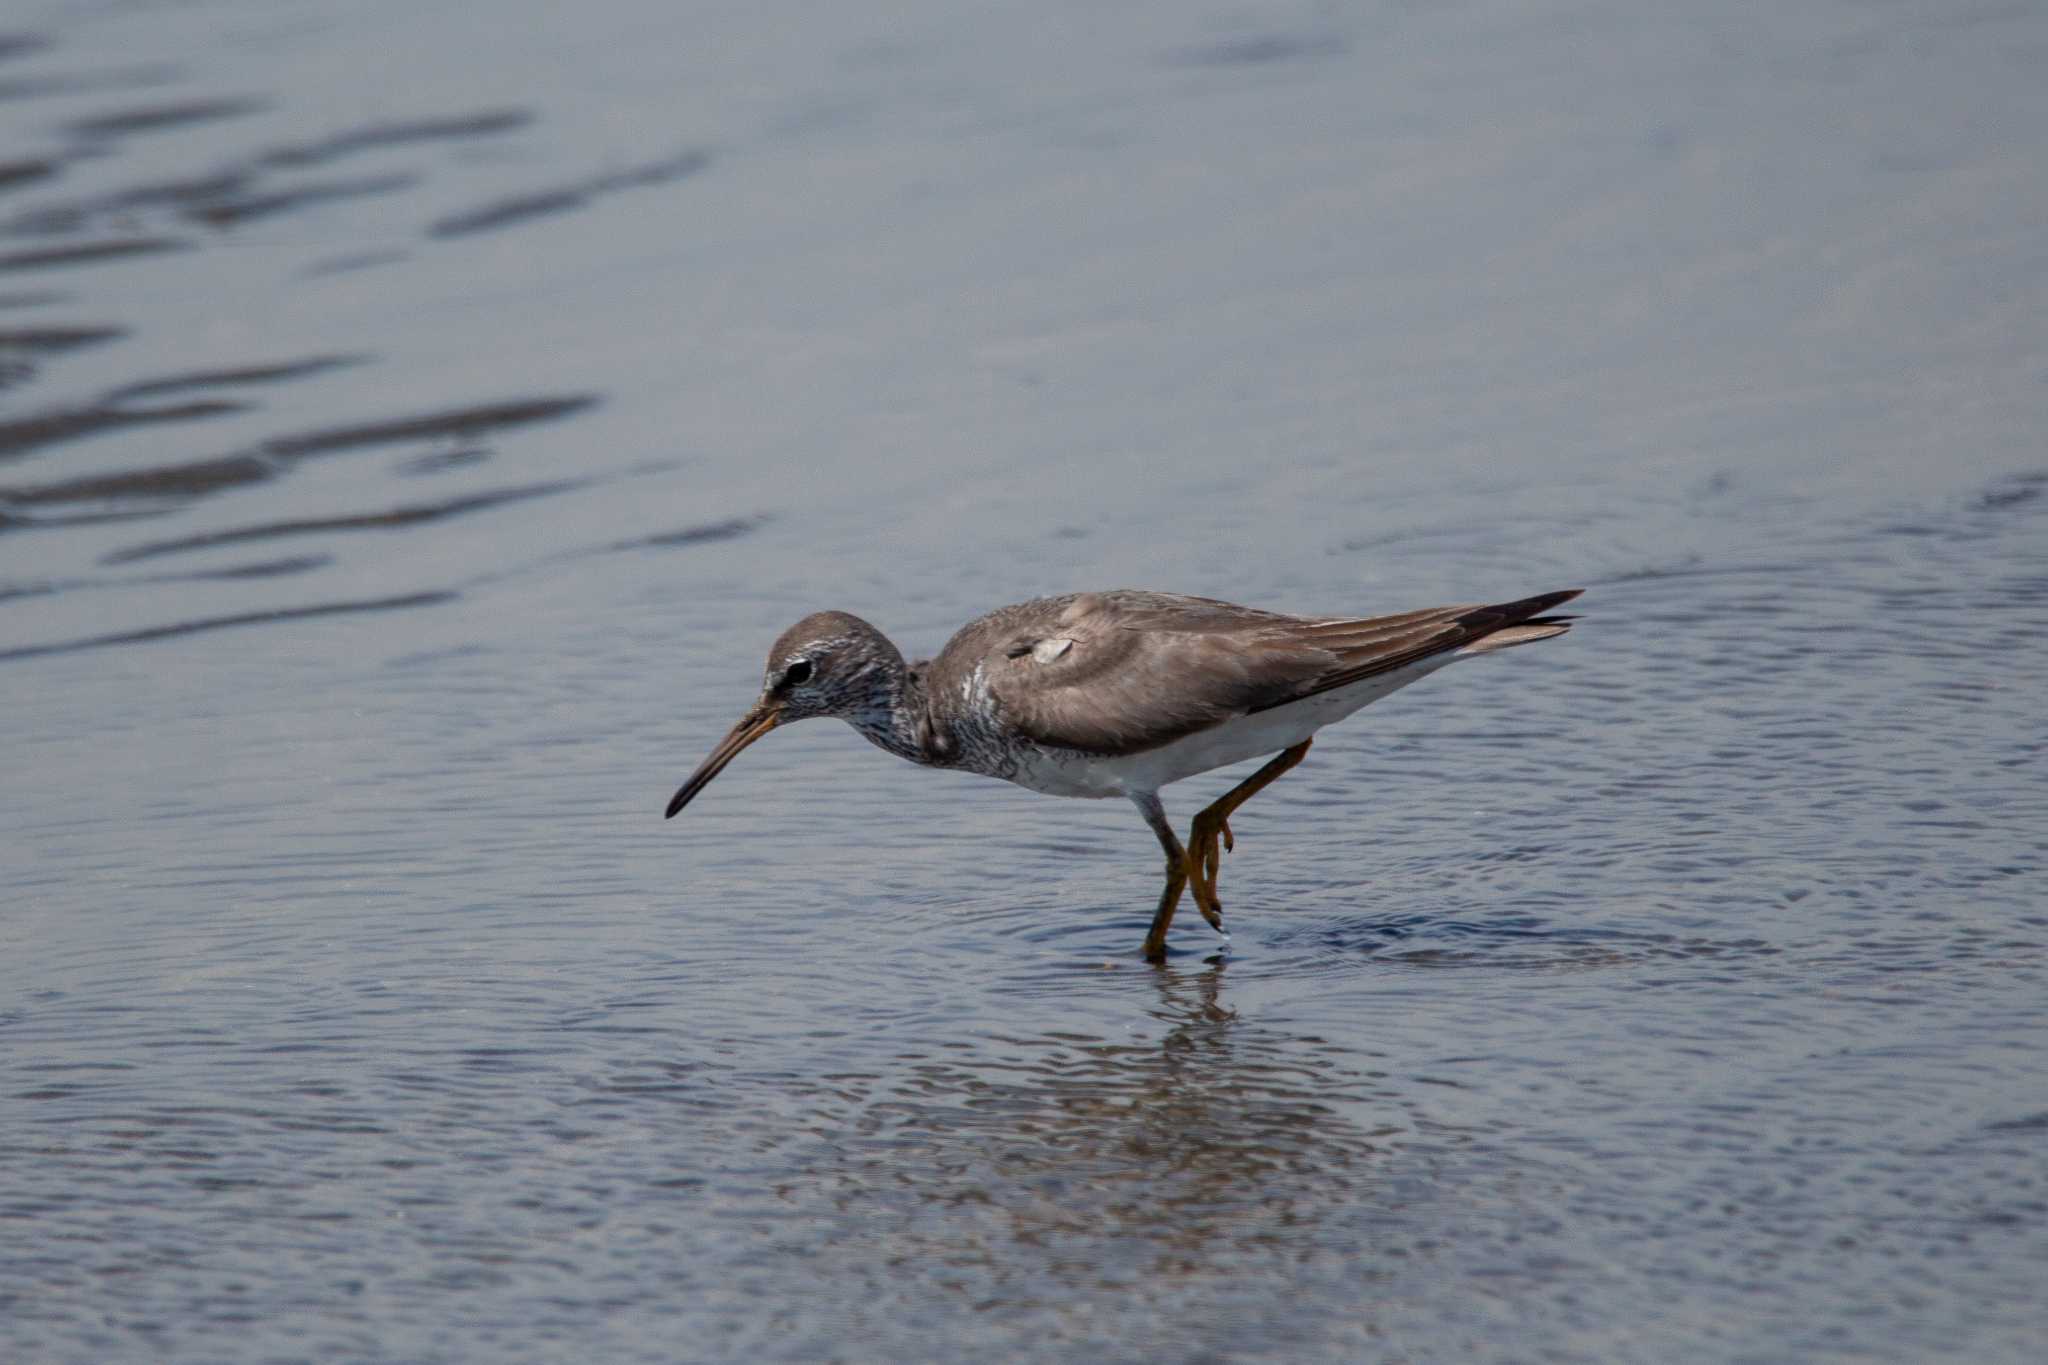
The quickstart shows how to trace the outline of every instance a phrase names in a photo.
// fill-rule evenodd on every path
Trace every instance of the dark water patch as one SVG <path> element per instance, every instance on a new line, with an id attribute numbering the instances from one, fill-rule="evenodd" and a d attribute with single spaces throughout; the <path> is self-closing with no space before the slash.
<path id="1" fill-rule="evenodd" d="M 409 174 L 296 184 L 269 189 L 269 180 L 246 167 L 173 181 L 144 183 L 93 197 L 43 204 L 8 218 L 3 230 L 18 235 L 79 234 L 97 221 L 116 228 L 141 213 L 160 209 L 185 220 L 220 229 L 333 200 L 384 194 L 411 187 L 418 178 Z"/>
<path id="2" fill-rule="evenodd" d="M 226 228 L 331 201 L 385 194 L 409 188 L 418 183 L 418 177 L 406 173 L 386 176 L 313 183 L 267 193 L 220 197 L 184 210 L 186 217 L 213 227 Z"/>
<path id="3" fill-rule="evenodd" d="M 158 507 L 127 509 L 102 509 L 86 512 L 51 515 L 25 515 L 0 508 L 0 532 L 15 529 L 44 529 L 83 526 L 149 519 L 165 515 L 169 509 Z"/>
<path id="4" fill-rule="evenodd" d="M 1076 961 L 1091 965 L 1104 961 L 1115 962 L 1129 957 L 1131 945 L 1140 942 L 1150 922 L 1151 912 L 1131 913 L 1131 907 L 1085 906 L 1038 913 L 1012 911 L 957 918 L 958 926 L 990 939 L 1011 939 L 1044 947 L 1073 948 L 1079 955 L 1071 962 L 1055 962 L 1047 968 L 1056 983 L 1066 979 Z M 1202 962 L 1226 947 L 1224 939 L 1210 931 L 1190 909 L 1190 924 L 1176 926 L 1183 931 L 1168 942 L 1174 956 L 1188 962 Z"/>
<path id="5" fill-rule="evenodd" d="M 1408 527 L 1366 536 L 1348 538 L 1338 543 L 1329 553 L 1336 555 L 1356 555 L 1402 545 L 1435 542 L 1462 543 L 1470 541 L 1475 534 L 1472 527 L 1465 525 L 1435 527 Z"/>
<path id="6" fill-rule="evenodd" d="M 567 416 L 596 402 L 589 395 L 488 404 L 425 415 L 275 437 L 243 452 L 180 464 L 0 489 L 0 531 L 156 514 L 164 508 L 109 508 L 90 518 L 20 516 L 25 509 L 81 503 L 187 500 L 275 479 L 298 459 L 406 441 L 450 438 L 471 441 L 492 431 Z M 43 445 L 126 426 L 203 417 L 242 410 L 242 406 L 217 399 L 140 409 L 118 402 L 78 411 L 47 414 L 0 426 L 0 457 L 17 456 Z M 404 525 L 456 515 L 520 496 L 537 496 L 579 485 L 573 482 L 424 506 L 402 507 L 348 517 L 276 524 L 184 540 L 155 543 L 103 559 L 112 564 L 219 542 L 325 530 Z M 296 362 L 168 377 L 123 387 L 116 396 L 293 380 L 356 361 L 356 357 L 326 356 Z"/>
<path id="7" fill-rule="evenodd" d="M 66 589 L 70 584 L 54 581 L 23 583 L 0 583 L 0 602 L 29 597 L 47 596 Z"/>
<path id="8" fill-rule="evenodd" d="M 47 203 L 22 212 L 7 220 L 4 230 L 18 235 L 48 235 L 71 234 L 85 230 L 94 219 L 133 214 L 149 208 L 187 204 L 234 192 L 245 183 L 245 177 L 232 173 L 217 173 L 171 181 L 153 181 L 90 198 Z"/>
<path id="9" fill-rule="evenodd" d="M 230 580 L 235 581 L 295 575 L 330 565 L 333 561 L 329 555 L 306 555 L 287 557 L 219 568 L 171 575 L 154 576 L 144 581 L 157 582 Z"/>
<path id="10" fill-rule="evenodd" d="M 108 343 L 128 335 L 127 329 L 115 327 L 51 326 L 38 328 L 0 328 L 0 389 L 26 383 L 39 370 L 35 360 Z"/>
<path id="11" fill-rule="evenodd" d="M 0 505 L 23 507 L 76 502 L 93 502 L 126 499 L 184 499 L 261 482 L 279 473 L 278 461 L 260 454 L 246 453 L 158 468 L 78 478 L 45 485 L 0 490 Z"/>
<path id="12" fill-rule="evenodd" d="M 694 149 L 663 161 L 554 188 L 503 199 L 437 220 L 427 230 L 431 237 L 448 238 L 501 229 L 538 218 L 581 208 L 597 198 L 624 190 L 668 184 L 702 171 L 710 162 L 709 152 Z"/>
<path id="13" fill-rule="evenodd" d="M 599 399 L 594 395 L 582 394 L 482 404 L 416 416 L 319 430 L 268 439 L 262 449 L 273 455 L 289 458 L 318 455 L 408 441 L 441 438 L 471 441 L 500 430 L 568 417 L 593 407 Z"/>
<path id="14" fill-rule="evenodd" d="M 413 187 L 420 177 L 410 172 L 358 178 L 278 184 L 278 173 L 322 165 L 352 153 L 432 139 L 480 136 L 521 126 L 527 115 L 501 111 L 474 116 L 369 126 L 299 146 L 277 148 L 238 160 L 207 173 L 174 181 L 141 184 L 82 199 L 45 205 L 9 220 L 5 230 L 18 233 L 77 233 L 96 221 L 119 227 L 123 218 L 152 209 L 166 210 L 188 221 L 222 229 L 332 201 L 389 194 Z M 216 116 L 242 107 L 235 101 L 214 101 L 111 118 L 73 127 L 102 132 L 120 132 L 155 126 L 150 119 L 170 119 L 179 109 L 189 116 L 210 111 Z M 32 174 L 36 162 L 18 162 L 24 179 L 46 178 Z"/>
<path id="15" fill-rule="evenodd" d="M 58 169 L 57 163 L 44 159 L 0 161 L 0 193 L 55 176 Z"/>
<path id="16" fill-rule="evenodd" d="M 1596 585 L 1640 583 L 1674 579 L 1759 577 L 1793 579 L 1807 571 L 1801 566 L 1785 562 L 1708 562 L 1699 555 L 1691 555 L 1670 564 L 1648 566 L 1588 580 Z"/>
<path id="17" fill-rule="evenodd" d="M 0 61 L 11 60 L 45 50 L 52 46 L 52 39 L 45 35 L 19 32 L 0 33 Z"/>
<path id="18" fill-rule="evenodd" d="M 1977 598 L 1975 604 L 1995 611 L 2022 608 L 2036 609 L 2048 603 L 2048 575 L 2036 574 L 2020 574 L 2003 579 Z M 2008 642 L 2017 644 L 2024 641 L 2013 640 Z"/>
<path id="19" fill-rule="evenodd" d="M 61 592 L 128 587 L 140 584 L 164 584 L 185 582 L 242 581 L 293 575 L 328 566 L 334 561 L 328 555 L 307 555 L 282 558 L 208 570 L 107 579 L 48 580 L 28 583 L 0 584 L 0 603 L 13 598 L 51 595 Z"/>
<path id="20" fill-rule="evenodd" d="M 360 354 L 331 354 L 284 362 L 196 372 L 130 383 L 111 390 L 105 395 L 105 401 L 116 402 L 139 397 L 151 397 L 194 389 L 230 387 L 291 381 L 366 362 L 372 357 Z"/>
<path id="21" fill-rule="evenodd" d="M 395 656 L 387 661 L 386 667 L 395 670 L 408 670 L 429 669 L 459 661 L 491 659 L 495 651 L 477 644 L 468 643 L 441 648 L 417 651 Z"/>
<path id="22" fill-rule="evenodd" d="M 1348 50 L 1342 37 L 1326 33 L 1266 33 L 1249 35 L 1181 49 L 1169 55 L 1165 64 L 1186 67 L 1219 67 L 1260 66 L 1340 56 Z"/>
<path id="23" fill-rule="evenodd" d="M 1510 969 L 1569 970 L 1772 957 L 1783 950 L 1765 941 L 1753 938 L 1719 939 L 1651 931 L 1633 931 L 1559 926 L 1534 915 L 1501 915 L 1481 921 L 1402 913 L 1258 934 L 1261 945 L 1279 952 L 1311 950 L 1288 970 L 1345 971 L 1362 959 L 1428 968 L 1471 967 Z"/>
<path id="24" fill-rule="evenodd" d="M 487 492 L 433 503 L 403 505 L 373 512 L 276 522 L 147 543 L 104 555 L 100 562 L 111 565 L 248 541 L 341 531 L 393 529 L 441 521 L 521 501 L 558 494 L 589 486 L 590 479 L 559 481 Z"/>
<path id="25" fill-rule="evenodd" d="M 133 400 L 203 389 L 225 389 L 303 379 L 365 360 L 370 356 L 310 356 L 304 360 L 293 360 L 136 381 L 108 391 L 90 405 L 53 411 L 0 424 L 0 459 L 17 458 L 45 446 L 133 426 L 195 420 L 247 410 L 244 404 L 217 398 L 158 407 L 133 407 Z M 0 489 L 0 498 L 25 503 L 74 499 L 81 488 L 88 497 L 109 496 L 107 479 L 78 479 L 36 491 Z M 126 336 L 118 327 L 82 327 L 54 332 L 58 347 L 71 348 Z M 145 470 L 141 475 L 117 475 L 116 479 L 144 479 L 137 488 L 144 495 L 161 495 L 146 485 L 163 475 Z M 11 334 L 0 332 L 0 353 Z M 219 460 L 206 460 L 197 469 L 219 465 Z"/>
<path id="26" fill-rule="evenodd" d="M 75 135 L 96 140 L 182 128 L 193 124 L 242 117 L 270 108 L 268 101 L 254 98 L 210 98 L 199 100 L 165 103 L 121 110 L 73 121 L 65 126 Z"/>
<path id="27" fill-rule="evenodd" d="M 16 77 L 0 81 L 0 102 L 59 97 L 110 90 L 130 93 L 147 87 L 164 85 L 178 78 L 178 69 L 162 64 L 142 64 L 132 66 L 75 72 Z"/>
<path id="28" fill-rule="evenodd" d="M 1877 527 L 1876 532 L 1882 535 L 1913 538 L 1933 537 L 1945 534 L 1948 528 L 1941 524 L 1931 521 L 1899 521 Z"/>
<path id="29" fill-rule="evenodd" d="M 0 424 L 0 460 L 17 459 L 40 448 L 128 427 L 196 420 L 245 411 L 246 405 L 225 400 L 201 400 L 158 407 L 137 408 L 115 405 L 58 411 Z M 42 489 L 0 490 L 0 501 L 23 503 L 72 500 L 63 490 L 67 485 L 52 485 Z M 90 485 L 103 480 L 73 480 L 71 485 Z"/>
<path id="30" fill-rule="evenodd" d="M 679 548 L 736 539 L 750 534 L 767 524 L 770 519 L 765 514 L 728 519 L 615 542 L 605 547 L 605 551 L 623 551 L 647 548 Z"/>
<path id="31" fill-rule="evenodd" d="M 250 625 L 290 622 L 340 615 L 400 610 L 441 604 L 457 600 L 460 594 L 452 591 L 432 591 L 381 598 L 327 603 L 213 617 L 68 641 L 0 650 L 0 662 L 76 652 L 120 645 L 149 642 Z"/>
<path id="32" fill-rule="evenodd" d="M 488 446 L 465 446 L 451 450 L 432 452 L 400 461 L 395 467 L 395 472 L 409 476 L 425 476 L 473 466 L 489 460 L 495 452 Z"/>
<path id="33" fill-rule="evenodd" d="M 189 243 L 179 239 L 163 237 L 141 237 L 49 248 L 0 253 L 0 271 L 24 271 L 82 266 L 149 255 L 157 255 L 188 249 Z"/>
<path id="34" fill-rule="evenodd" d="M 1977 510 L 1987 512 L 2006 512 L 2034 502 L 2048 492 L 2048 471 L 2035 471 L 2013 475 L 1995 482 L 1978 494 L 1972 503 Z"/>
<path id="35" fill-rule="evenodd" d="M 0 329 L 0 351 L 19 351 L 42 355 L 57 354 L 114 341 L 130 334 L 127 328 L 103 326 L 51 326 L 38 328 Z"/>
<path id="36" fill-rule="evenodd" d="M 307 279 L 368 269 L 409 259 L 410 253 L 399 249 L 385 249 L 339 255 L 310 263 L 301 273 Z"/>
<path id="37" fill-rule="evenodd" d="M 2013 1119 L 1987 1122 L 1982 1127 L 1982 1132 L 2004 1134 L 2038 1134 L 2048 1138 L 2048 1110 Z"/>
<path id="38" fill-rule="evenodd" d="M 497 229 L 535 218 L 573 210 L 589 203 L 590 195 L 578 188 L 539 192 L 498 201 L 479 209 L 441 219 L 430 225 L 429 234 L 438 237 L 452 237 Z"/>
<path id="39" fill-rule="evenodd" d="M 428 142 L 496 136 L 526 128 L 536 117 L 530 110 L 513 108 L 481 111 L 468 114 L 371 124 L 303 143 L 272 148 L 258 158 L 265 164 L 290 167 L 319 165 L 359 153 Z"/>

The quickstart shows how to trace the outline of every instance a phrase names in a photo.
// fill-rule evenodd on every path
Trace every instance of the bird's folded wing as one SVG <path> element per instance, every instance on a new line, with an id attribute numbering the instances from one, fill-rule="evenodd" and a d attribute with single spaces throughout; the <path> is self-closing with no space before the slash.
<path id="1" fill-rule="evenodd" d="M 1025 630 L 992 629 L 973 655 L 1007 723 L 1038 744 L 1095 753 L 1147 751 L 1248 713 L 1267 710 L 1454 650 L 1536 615 L 1570 594 L 1555 594 L 1497 606 L 1453 606 L 1371 618 L 1319 620 L 1279 615 L 1202 599 L 1134 592 L 1078 596 L 1052 623 L 1042 615 Z"/>
<path id="2" fill-rule="evenodd" d="M 1013 657 L 1000 653 L 986 662 L 990 690 L 1006 722 L 1040 745 L 1107 755 L 1150 750 L 1295 694 L 1303 678 L 1329 669 L 1335 658 L 1317 648 L 1293 648 L 1280 641 L 1249 642 L 1219 634 L 1113 629 L 1095 633 L 1074 632 L 1059 638 L 1072 641 L 1053 658 L 1047 646 Z"/>

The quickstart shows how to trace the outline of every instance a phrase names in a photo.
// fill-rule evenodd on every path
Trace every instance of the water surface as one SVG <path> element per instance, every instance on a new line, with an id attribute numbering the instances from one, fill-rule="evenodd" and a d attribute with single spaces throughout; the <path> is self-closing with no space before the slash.
<path id="1" fill-rule="evenodd" d="M 2013 6 L 1348 7 L 544 6 L 49 3 L 12 11 L 0 41 L 0 867 L 0 1340 L 9 1360 L 2031 1360 L 2048 1325 L 2048 1045 L 2042 683 L 2048 652 L 2048 359 L 2041 17 Z M 1230 952 L 1190 914 L 1161 968 L 1135 958 L 1156 891 L 1156 846 L 1133 811 L 908 768 L 824 723 L 773 735 L 671 825 L 666 797 L 750 699 L 768 642 L 806 610 L 857 610 L 923 652 L 979 610 L 1039 593 L 1123 584 L 1309 611 L 1388 611 L 1585 585 L 1584 620 L 1566 639 L 1457 667 L 1360 715 L 1240 815 L 1223 874 Z M 1234 777 L 1169 790 L 1183 820 Z"/>

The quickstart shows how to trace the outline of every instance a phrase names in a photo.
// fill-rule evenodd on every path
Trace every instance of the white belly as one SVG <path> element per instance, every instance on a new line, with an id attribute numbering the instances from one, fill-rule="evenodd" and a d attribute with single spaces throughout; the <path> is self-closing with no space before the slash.
<path id="1" fill-rule="evenodd" d="M 1456 660 L 1461 652 L 1452 652 L 1277 708 L 1238 717 L 1156 749 L 1130 755 L 1103 756 L 1043 751 L 1028 760 L 1010 780 L 1041 793 L 1086 798 L 1103 798 L 1153 792 L 1169 783 L 1256 757 L 1269 757 L 1310 737 L 1320 729 Z"/>

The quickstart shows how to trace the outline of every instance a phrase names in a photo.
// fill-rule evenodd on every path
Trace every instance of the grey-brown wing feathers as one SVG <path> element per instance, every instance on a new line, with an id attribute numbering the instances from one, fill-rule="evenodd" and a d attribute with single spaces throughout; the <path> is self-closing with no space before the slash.
<path id="1" fill-rule="evenodd" d="M 1266 710 L 1519 627 L 1536 631 L 1502 643 L 1518 643 L 1560 632 L 1566 623 L 1540 614 L 1578 593 L 1554 593 L 1498 606 L 1441 608 L 1374 618 L 1321 620 L 1283 615 L 1202 598 L 1122 590 L 1043 599 L 994 612 L 963 629 L 930 666 L 929 685 L 935 688 L 987 688 L 1007 724 L 1039 744 L 1100 754 L 1149 750 L 1247 713 Z"/>
<path id="2" fill-rule="evenodd" d="M 1294 618 L 1206 599 L 1132 590 L 1043 599 L 999 610 L 964 627 L 929 666 L 926 685 L 935 691 L 985 687 L 1007 725 L 1040 745 L 1098 753 L 1139 752 L 1212 726 L 1289 692 L 1305 668 L 1314 666 L 1314 647 L 1283 651 L 1245 647 L 1249 639 L 1275 631 Z"/>
<path id="3" fill-rule="evenodd" d="M 1505 604 L 1437 608 L 1390 617 L 1320 623 L 1309 630 L 1339 654 L 1339 666 L 1316 679 L 1295 696 L 1253 709 L 1261 709 L 1345 686 L 1452 650 L 1465 649 L 1477 652 L 1526 643 L 1564 633 L 1573 618 L 1544 616 L 1550 609 L 1579 596 L 1583 590 L 1573 589 L 1543 594 Z"/>

